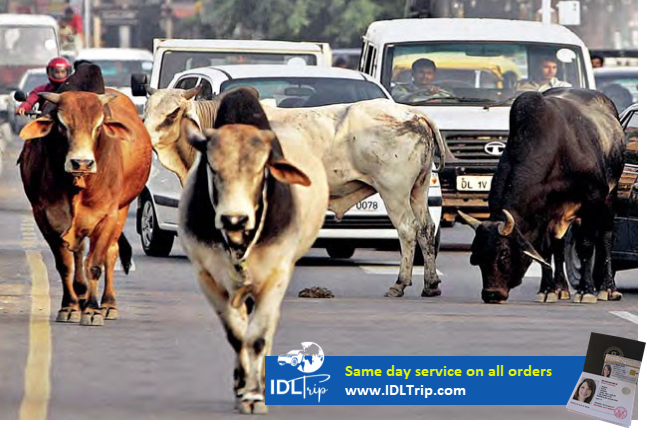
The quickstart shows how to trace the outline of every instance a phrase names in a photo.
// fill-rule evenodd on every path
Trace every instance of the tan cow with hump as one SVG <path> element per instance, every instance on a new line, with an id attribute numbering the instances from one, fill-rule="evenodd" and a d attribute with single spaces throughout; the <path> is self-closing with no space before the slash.
<path id="1" fill-rule="evenodd" d="M 397 281 L 385 295 L 394 297 L 403 296 L 405 287 L 411 285 L 414 255 L 416 243 L 422 248 L 424 260 L 424 287 L 421 295 L 430 297 L 441 295 L 438 286 L 441 281 L 436 270 L 435 227 L 430 215 L 427 202 L 430 176 L 433 168 L 433 154 L 438 153 L 444 166 L 445 144 L 436 126 L 417 110 L 385 99 L 378 99 L 349 104 L 334 105 L 315 108 L 284 109 L 264 106 L 263 110 L 282 143 L 284 133 L 297 133 L 304 144 L 323 161 L 327 175 L 330 193 L 329 207 L 339 219 L 355 204 L 377 192 L 384 202 L 391 221 L 397 230 L 401 247 L 401 262 Z M 190 100 L 200 91 L 198 87 L 190 90 L 174 89 L 149 90 L 150 96 L 145 109 L 145 125 L 151 134 L 154 147 L 162 164 L 177 174 L 183 184 L 186 180 L 186 173 L 195 160 L 195 152 L 188 143 L 180 125 L 183 118 L 193 119 L 202 129 L 212 127 L 221 98 L 228 92 L 211 101 L 196 101 Z"/>

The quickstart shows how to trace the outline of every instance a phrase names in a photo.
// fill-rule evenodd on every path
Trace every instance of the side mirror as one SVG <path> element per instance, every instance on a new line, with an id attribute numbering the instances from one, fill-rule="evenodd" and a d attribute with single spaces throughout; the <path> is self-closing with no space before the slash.
<path id="1" fill-rule="evenodd" d="M 137 73 L 131 75 L 131 91 L 133 96 L 138 97 L 147 95 L 146 89 L 145 87 L 148 82 L 148 76 L 145 74 Z"/>
<path id="2" fill-rule="evenodd" d="M 18 101 L 19 102 L 23 102 L 27 100 L 27 97 L 25 93 L 21 90 L 18 90 L 14 92 L 13 96 L 14 100 Z"/>

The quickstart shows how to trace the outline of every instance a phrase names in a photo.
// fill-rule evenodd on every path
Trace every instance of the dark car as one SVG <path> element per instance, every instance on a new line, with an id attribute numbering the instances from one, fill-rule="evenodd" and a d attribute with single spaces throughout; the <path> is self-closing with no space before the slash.
<path id="1" fill-rule="evenodd" d="M 614 68 L 604 68 L 594 69 L 594 75 L 597 89 L 602 92 L 612 100 L 620 113 L 624 111 L 633 104 L 638 103 L 638 67 L 616 67 Z"/>
<path id="2" fill-rule="evenodd" d="M 618 185 L 618 194 L 615 203 L 614 240 L 612 250 L 612 267 L 614 272 L 621 270 L 634 269 L 638 267 L 638 123 L 638 104 L 633 104 L 620 115 L 620 120 L 625 132 L 626 149 L 624 170 Z M 568 280 L 573 287 L 577 286 L 580 279 L 580 262 L 576 253 L 573 231 L 577 226 L 573 224 L 566 236 L 565 263 Z"/>

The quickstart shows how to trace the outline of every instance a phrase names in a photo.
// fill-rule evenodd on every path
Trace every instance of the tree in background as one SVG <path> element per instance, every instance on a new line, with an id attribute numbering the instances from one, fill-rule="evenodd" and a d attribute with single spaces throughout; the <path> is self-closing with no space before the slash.
<path id="1" fill-rule="evenodd" d="M 203 5 L 202 22 L 213 30 L 211 37 L 247 39 L 271 39 L 295 41 L 317 41 L 328 42 L 337 47 L 360 47 L 361 38 L 369 24 L 376 20 L 402 17 L 405 1 L 381 0 L 265 0 L 261 2 L 254 0 L 204 0 Z"/>

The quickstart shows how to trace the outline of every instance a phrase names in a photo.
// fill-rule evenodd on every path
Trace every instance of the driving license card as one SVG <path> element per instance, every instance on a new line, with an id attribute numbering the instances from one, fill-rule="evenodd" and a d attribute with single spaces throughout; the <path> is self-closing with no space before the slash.
<path id="1" fill-rule="evenodd" d="M 641 362 L 639 361 L 626 358 L 615 355 L 607 354 L 605 360 L 605 364 L 602 370 L 602 376 L 636 384 L 638 379 Z"/>

